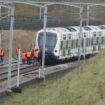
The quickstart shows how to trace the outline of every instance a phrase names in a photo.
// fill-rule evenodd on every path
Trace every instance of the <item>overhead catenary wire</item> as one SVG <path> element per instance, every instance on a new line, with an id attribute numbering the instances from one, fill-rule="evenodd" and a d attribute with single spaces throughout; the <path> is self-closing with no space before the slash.
<path id="1" fill-rule="evenodd" d="M 48 6 L 57 4 L 62 5 L 70 6 L 76 8 L 77 8 L 81 11 L 83 9 L 81 9 L 83 5 L 90 5 L 91 4 L 93 6 L 100 6 L 101 5 L 101 6 L 105 5 L 105 4 L 99 4 L 87 3 L 80 3 L 76 2 L 78 3 L 68 2 L 40 2 L 36 1 L 38 2 L 34 1 L 33 2 L 29 1 L 16 1 L 18 0 L 14 1 L 10 0 L 12 1 L 5 1 L 4 4 L 5 4 L 8 3 L 19 3 L 28 4 L 28 5 L 40 7 L 45 8 L 44 6 L 45 5 Z M 83 22 L 82 17 L 83 19 L 82 14 L 80 11 L 80 30 L 79 41 L 80 39 L 79 44 L 79 51 L 82 51 L 80 50 L 81 46 L 80 48 L 81 42 L 82 28 L 82 20 Z M 44 35 L 46 35 L 46 26 L 47 20 L 46 19 L 48 18 L 45 18 L 44 21 L 44 27 L 45 31 L 44 29 Z M 7 7 L 6 5 L 3 7 L 10 8 L 12 7 Z M 43 62 L 42 68 L 44 68 L 44 64 Z M 45 53 L 44 50 L 45 52 L 45 47 L 43 52 Z M 12 28 L 13 30 L 13 27 L 11 24 Z M 1 5 L 2 7 L 3 5 L 3 4 Z M 45 57 L 42 58 L 45 59 Z M 44 5 L 42 5 L 43 3 Z M 44 42 L 43 44 L 45 44 Z M 82 52 L 78 52 L 80 53 Z M 80 58 L 80 55 L 79 56 Z"/>
<path id="2" fill-rule="evenodd" d="M 0 6 L 0 50 L 2 47 L 2 19 L 1 16 L 2 18 L 1 10 L 2 8 Z"/>

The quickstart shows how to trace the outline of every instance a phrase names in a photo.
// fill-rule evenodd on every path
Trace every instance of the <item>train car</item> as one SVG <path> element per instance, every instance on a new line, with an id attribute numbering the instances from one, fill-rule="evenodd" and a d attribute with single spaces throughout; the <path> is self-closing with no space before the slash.
<path id="1" fill-rule="evenodd" d="M 46 31 L 46 41 L 45 50 L 46 48 L 45 55 L 46 61 L 50 62 L 51 61 L 61 61 L 69 59 L 74 57 L 77 58 L 78 58 L 78 42 L 80 31 L 80 27 L 78 26 L 72 26 L 68 27 L 65 28 L 63 27 L 47 28 Z M 99 26 L 88 26 L 82 27 L 81 44 L 81 49 L 80 47 L 81 55 L 82 57 L 85 53 L 86 55 L 98 53 L 101 50 L 105 48 L 105 25 L 101 25 Z M 43 49 L 43 41 L 44 31 L 43 29 L 37 32 L 36 41 L 36 49 L 38 49 L 41 53 Z"/>
<path id="2" fill-rule="evenodd" d="M 61 51 L 60 53 L 61 39 L 61 34 L 66 34 L 70 32 L 66 29 L 64 28 L 49 28 L 47 29 L 46 30 L 46 43 L 45 48 L 46 52 L 45 50 L 46 61 L 50 62 L 55 61 L 59 61 L 57 60 L 61 59 L 59 55 L 60 55 Z M 43 38 L 44 32 L 45 31 L 41 30 L 39 31 L 38 32 L 36 38 L 36 48 L 34 49 L 38 49 L 42 54 L 43 46 Z"/>

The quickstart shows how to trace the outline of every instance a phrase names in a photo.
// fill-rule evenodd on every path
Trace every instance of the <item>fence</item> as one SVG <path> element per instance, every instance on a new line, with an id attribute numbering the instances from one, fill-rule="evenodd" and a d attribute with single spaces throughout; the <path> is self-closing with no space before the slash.
<path id="1" fill-rule="evenodd" d="M 40 16 L 15 16 L 14 29 L 31 29 L 29 30 L 34 29 L 38 29 L 43 28 L 43 16 L 41 20 L 39 17 Z M 62 27 L 72 26 L 79 25 L 79 20 L 76 21 L 72 20 L 68 20 L 66 19 L 62 21 L 58 21 L 58 20 L 54 18 L 49 16 L 48 19 L 47 23 L 47 27 L 59 27 L 64 26 Z M 3 20 L 0 24 L 0 27 L 3 29 L 9 29 L 9 25 L 10 25 L 9 21 L 7 19 Z M 96 25 L 99 24 L 101 24 L 101 22 L 93 21 L 89 23 Z M 85 22 L 83 22 L 83 25 L 85 25 Z"/>

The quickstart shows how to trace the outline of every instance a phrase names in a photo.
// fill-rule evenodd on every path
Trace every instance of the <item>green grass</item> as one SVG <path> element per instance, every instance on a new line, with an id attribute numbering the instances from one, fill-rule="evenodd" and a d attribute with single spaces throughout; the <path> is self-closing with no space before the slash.
<path id="1" fill-rule="evenodd" d="M 105 52 L 101 52 L 103 53 L 97 55 L 96 57 L 92 58 L 85 63 L 87 64 L 83 64 L 78 68 L 77 68 L 71 72 L 62 77 L 58 78 L 57 77 L 46 79 L 48 80 L 38 83 L 33 83 L 25 87 L 24 88 L 22 94 L 12 94 L 12 96 L 6 97 L 0 100 L 0 105 L 105 105 Z"/>

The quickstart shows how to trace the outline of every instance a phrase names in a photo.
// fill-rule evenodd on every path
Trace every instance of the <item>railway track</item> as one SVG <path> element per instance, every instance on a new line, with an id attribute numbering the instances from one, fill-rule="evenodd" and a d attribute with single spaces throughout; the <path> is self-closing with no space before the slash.
<path id="1" fill-rule="evenodd" d="M 57 65 L 54 66 L 54 64 L 51 68 L 51 66 L 46 66 L 45 70 L 44 68 L 44 73 L 45 75 L 53 73 L 60 71 L 64 70 L 62 69 L 70 68 L 68 67 L 71 65 L 73 67 L 76 67 L 78 65 L 75 61 L 74 63 L 70 63 L 70 64 L 69 66 L 64 66 L 66 65 L 65 64 Z M 23 76 L 30 74 L 32 74 L 38 72 L 37 68 L 38 70 L 38 67 L 37 66 L 29 65 L 21 65 L 20 68 L 20 75 L 25 75 Z M 0 66 L 0 82 L 6 81 L 8 78 L 8 65 L 3 65 L 5 66 Z M 12 65 L 11 77 L 13 77 L 17 76 L 17 69 L 18 67 L 16 63 Z"/>
<path id="2" fill-rule="evenodd" d="M 8 78 L 8 65 L 3 65 L 5 66 L 0 67 L 0 82 L 6 81 Z M 34 71 L 39 68 L 32 65 L 21 65 L 20 68 L 20 75 L 23 74 L 33 71 Z M 17 64 L 13 64 L 12 66 L 11 77 L 13 77 L 17 76 Z"/>
<path id="3" fill-rule="evenodd" d="M 21 65 L 20 68 L 20 80 L 19 84 L 22 85 L 26 83 L 36 79 L 37 78 L 39 78 L 39 71 L 38 67 L 36 67 L 32 65 Z M 73 68 L 75 68 L 79 66 L 82 62 L 81 63 L 75 62 L 72 63 L 62 64 L 50 66 L 46 66 L 43 70 L 44 75 L 47 76 L 54 74 L 60 74 L 57 72 L 61 72 L 63 73 L 67 71 L 67 72 L 73 70 Z M 8 80 L 7 76 L 8 78 L 8 65 L 3 65 L 5 66 L 0 66 L 0 94 L 4 92 L 8 89 L 7 85 L 8 81 L 7 78 Z M 12 76 L 11 81 L 11 88 L 16 86 L 17 80 L 17 64 L 13 64 L 12 67 L 11 78 Z M 43 79 L 43 74 L 42 77 Z"/>

